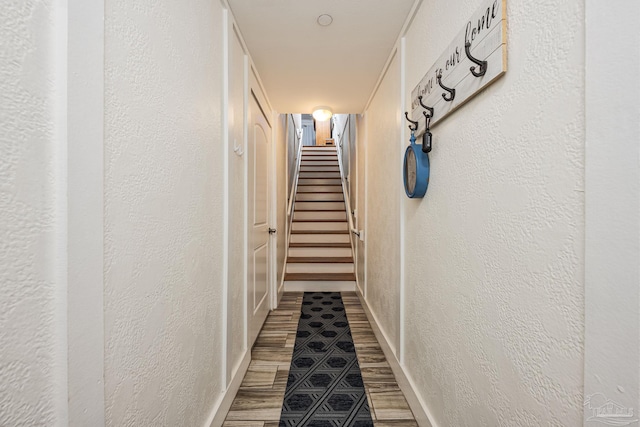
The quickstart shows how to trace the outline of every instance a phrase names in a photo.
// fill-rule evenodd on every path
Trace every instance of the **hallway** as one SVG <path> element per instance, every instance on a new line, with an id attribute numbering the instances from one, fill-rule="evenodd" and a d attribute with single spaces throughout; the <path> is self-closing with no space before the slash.
<path id="1" fill-rule="evenodd" d="M 278 427 L 284 398 L 302 301 L 302 293 L 290 292 L 284 294 L 281 302 L 277 309 L 270 313 L 252 351 L 252 361 L 226 417 L 223 427 Z M 377 340 L 356 293 L 352 292 L 341 292 L 346 311 L 366 391 L 366 395 L 375 427 L 390 427 L 394 426 L 417 427 L 412 413 Z M 340 416 L 334 416 L 331 420 L 343 426 Z M 362 427 L 373 424 L 362 423 Z"/>
<path id="2" fill-rule="evenodd" d="M 284 416 L 289 425 L 334 413 L 373 426 L 468 427 L 598 427 L 607 422 L 637 426 L 640 407 L 640 41 L 640 2 L 632 0 L 277 0 L 7 0 L 0 10 L 0 427 L 271 427 Z M 342 308 L 334 294 L 302 296 L 302 292 L 341 292 L 348 319 L 324 323 L 325 309 Z M 343 371 L 322 360 L 328 353 L 347 362 Z M 316 363 L 295 365 L 294 349 Z"/>

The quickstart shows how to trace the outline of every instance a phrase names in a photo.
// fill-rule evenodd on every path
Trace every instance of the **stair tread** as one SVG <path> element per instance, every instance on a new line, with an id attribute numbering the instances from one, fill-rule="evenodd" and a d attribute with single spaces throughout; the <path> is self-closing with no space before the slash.
<path id="1" fill-rule="evenodd" d="M 353 257 L 288 257 L 287 260 L 288 263 L 353 263 Z"/>
<path id="2" fill-rule="evenodd" d="M 298 192 L 301 194 L 342 194 L 342 191 L 312 191 L 314 192 L 308 191 L 310 192 Z"/>
<path id="3" fill-rule="evenodd" d="M 289 246 L 291 248 L 345 248 L 351 248 L 351 243 L 290 243 Z"/>
<path id="4" fill-rule="evenodd" d="M 291 234 L 341 234 L 349 234 L 349 230 L 292 230 Z"/>
<path id="5" fill-rule="evenodd" d="M 294 213 L 297 212 L 344 212 L 346 213 L 345 209 L 302 209 L 296 208 L 295 210 L 294 208 Z"/>
<path id="6" fill-rule="evenodd" d="M 300 222 L 309 223 L 318 222 L 339 223 L 347 223 L 347 220 L 339 219 L 324 219 L 318 218 L 320 219 L 294 219 L 293 222 Z"/>
<path id="7" fill-rule="evenodd" d="M 299 183 L 298 186 L 342 186 L 342 184 L 311 184 Z M 321 179 L 323 178 L 318 178 Z"/>
<path id="8" fill-rule="evenodd" d="M 351 281 L 355 280 L 355 273 L 285 273 L 285 281 Z"/>
<path id="9" fill-rule="evenodd" d="M 295 202 L 306 202 L 317 203 L 315 202 L 322 203 L 343 203 L 344 201 L 344 199 L 340 200 L 317 200 L 313 199 L 309 200 L 304 200 L 298 199 L 297 196 Z M 309 194 L 313 194 L 315 193 L 311 193 Z"/>

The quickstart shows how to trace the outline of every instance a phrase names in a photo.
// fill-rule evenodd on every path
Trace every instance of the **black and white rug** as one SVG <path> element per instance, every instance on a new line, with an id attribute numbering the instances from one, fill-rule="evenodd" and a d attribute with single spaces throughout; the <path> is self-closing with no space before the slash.
<path id="1" fill-rule="evenodd" d="M 306 292 L 304 296 L 292 360 L 281 414 L 280 427 L 373 427 L 370 412 L 350 330 L 341 296 L 336 292 Z"/>

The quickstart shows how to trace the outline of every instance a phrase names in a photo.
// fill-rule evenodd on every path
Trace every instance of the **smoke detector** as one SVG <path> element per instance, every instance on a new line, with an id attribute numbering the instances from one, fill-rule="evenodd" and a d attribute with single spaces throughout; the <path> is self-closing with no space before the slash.
<path id="1" fill-rule="evenodd" d="M 325 27 L 331 25 L 333 21 L 333 17 L 331 15 L 327 14 L 322 14 L 317 18 L 317 22 L 320 26 L 324 26 Z"/>

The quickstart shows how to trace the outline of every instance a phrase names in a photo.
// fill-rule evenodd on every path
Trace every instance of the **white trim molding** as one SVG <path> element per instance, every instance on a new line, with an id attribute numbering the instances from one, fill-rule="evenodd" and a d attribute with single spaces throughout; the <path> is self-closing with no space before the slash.
<path id="1" fill-rule="evenodd" d="M 416 387 L 412 379 L 406 372 L 399 360 L 396 358 L 389 340 L 380 327 L 377 318 L 370 309 L 366 301 L 361 292 L 357 291 L 358 296 L 375 335 L 380 345 L 391 368 L 401 390 L 404 394 L 408 404 L 417 422 L 420 427 L 438 427 L 424 400 L 418 392 Z"/>
<path id="2" fill-rule="evenodd" d="M 245 353 L 238 368 L 234 374 L 228 386 L 214 406 L 204 426 L 205 427 L 221 427 L 224 421 L 236 395 L 238 392 L 243 379 L 247 371 L 251 361 L 251 351 L 247 350 Z"/>
<path id="3" fill-rule="evenodd" d="M 585 269 L 584 415 L 585 425 L 601 425 L 606 421 L 616 422 L 637 420 L 640 407 L 640 254 L 640 152 L 638 117 L 640 113 L 640 61 L 637 55 L 640 42 L 640 34 L 633 30 L 640 15 L 640 4 L 636 1 L 622 1 L 604 2 L 596 0 L 585 0 Z M 600 400 L 604 399 L 620 410 L 613 412 L 606 408 L 596 414 L 597 408 L 590 404 L 594 395 Z"/>

